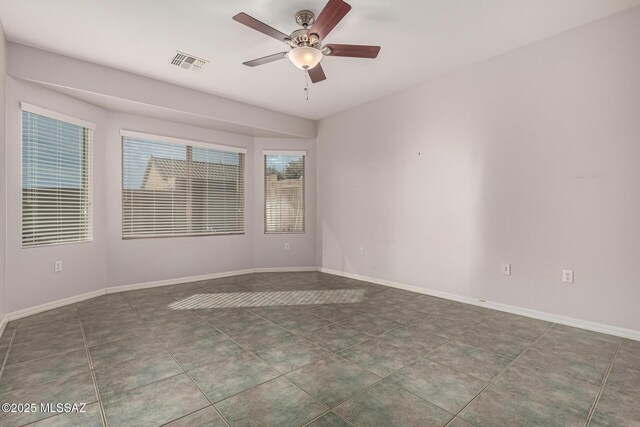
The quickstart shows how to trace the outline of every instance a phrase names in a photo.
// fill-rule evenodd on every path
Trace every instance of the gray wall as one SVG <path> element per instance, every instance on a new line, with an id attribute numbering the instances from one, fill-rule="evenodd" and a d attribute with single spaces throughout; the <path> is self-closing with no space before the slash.
<path id="1" fill-rule="evenodd" d="M 157 117 L 170 121 L 184 123 L 252 136 L 278 136 L 306 138 L 314 139 L 316 130 L 315 121 L 294 116 L 165 82 L 23 45 L 11 42 L 7 44 L 8 57 L 7 68 L 10 76 L 56 88 L 80 99 L 106 106 L 112 110 Z"/>
<path id="2" fill-rule="evenodd" d="M 254 163 L 254 209 L 253 213 L 255 234 L 255 266 L 259 268 L 302 267 L 316 267 L 316 259 L 316 149 L 314 140 L 294 139 L 256 138 L 254 145 L 255 152 Z M 302 150 L 307 151 L 305 162 L 305 234 L 264 234 L 264 150 Z M 289 243 L 290 250 L 284 250 L 285 243 Z"/>
<path id="3" fill-rule="evenodd" d="M 107 256 L 105 194 L 107 184 L 104 179 L 105 173 L 105 126 L 107 114 L 105 110 L 76 100 L 44 88 L 8 77 L 7 82 L 7 190 L 6 202 L 7 210 L 7 312 L 18 310 L 104 288 L 107 284 Z M 93 161 L 93 242 L 21 249 L 21 158 L 21 101 L 79 118 L 95 123 Z M 63 260 L 63 272 L 54 273 L 55 260 Z"/>
<path id="4" fill-rule="evenodd" d="M 256 267 L 304 267 L 316 265 L 431 289 L 640 330 L 638 278 L 640 274 L 640 202 L 637 196 L 640 183 L 640 53 L 636 45 L 640 37 L 640 7 L 613 16 L 319 122 L 317 140 L 255 138 L 106 110 L 9 76 L 6 87 L 6 159 L 2 159 L 7 192 L 0 218 L 6 213 L 6 244 L 1 245 L 8 265 L 0 280 L 0 314 L 112 286 Z M 121 241 L 120 236 L 120 128 L 254 148 L 247 155 L 246 235 L 228 236 Z M 94 157 L 94 242 L 83 244 L 22 250 L 20 243 L 20 100 L 97 123 Z M 152 100 L 168 107 L 171 97 L 159 89 L 164 84 L 14 44 L 15 60 L 9 62 L 19 76 L 52 85 L 85 84 L 81 89 L 116 97 L 134 89 L 141 113 Z M 266 148 L 307 149 L 307 234 L 296 236 L 263 235 L 262 150 Z M 282 131 L 308 133 L 310 124 L 249 107 L 245 116 L 264 127 L 273 120 Z M 221 106 L 205 111 L 214 99 L 202 96 L 193 108 L 218 120 L 227 112 Z M 575 285 L 560 284 L 560 275 L 563 268 L 575 269 Z M 513 263 L 513 276 L 500 276 L 501 262 Z M 53 273 L 53 262 L 63 260 L 64 272 Z M 189 94 L 170 88 L 187 106 Z M 4 108 L 4 84 L 0 83 L 0 108 Z"/>
<path id="5" fill-rule="evenodd" d="M 640 7 L 604 19 L 410 89 L 320 121 L 318 131 L 318 252 L 323 267 L 435 290 L 639 330 L 640 270 L 640 58 Z M 562 269 L 575 269 L 575 285 L 561 284 Z M 513 276 L 500 275 L 500 264 L 512 262 Z"/>
<path id="6" fill-rule="evenodd" d="M 6 117 L 5 113 L 6 97 L 6 42 L 2 25 L 0 21 L 0 323 L 7 312 L 6 295 L 6 217 L 6 198 L 5 194 L 6 188 L 6 165 L 5 161 L 6 139 Z"/>
<path id="7" fill-rule="evenodd" d="M 104 161 L 108 166 L 105 178 L 108 184 L 107 195 L 108 265 L 109 285 L 113 286 L 201 275 L 212 273 L 241 270 L 253 267 L 253 246 L 254 232 L 249 213 L 253 212 L 253 186 L 245 186 L 246 231 L 244 235 L 206 236 L 122 240 L 121 225 L 122 212 L 121 197 L 122 156 L 120 130 L 128 130 L 247 148 L 246 165 L 252 165 L 253 153 L 251 149 L 253 138 L 126 114 L 116 113 L 109 113 L 107 127 L 106 154 Z M 247 166 L 245 179 L 246 183 L 252 182 L 254 170 Z"/>
<path id="8" fill-rule="evenodd" d="M 8 140 L 12 142 L 7 146 L 7 214 L 8 226 L 7 313 L 108 287 L 195 276 L 261 267 L 307 267 L 315 265 L 315 171 L 313 166 L 315 139 L 260 139 L 135 115 L 105 110 L 35 84 L 9 77 L 7 103 Z M 241 235 L 121 240 L 121 129 L 136 131 L 247 148 L 246 166 L 246 233 Z M 97 126 L 94 136 L 93 194 L 94 200 L 94 240 L 89 243 L 22 249 L 20 236 L 21 194 L 21 128 L 20 105 L 22 101 L 94 122 Z M 310 153 L 307 189 L 307 222 L 310 226 L 306 234 L 293 236 L 264 235 L 261 219 L 263 212 L 261 195 L 263 175 L 261 157 L 263 148 L 306 149 Z M 63 260 L 63 272 L 53 273 L 54 260 Z M 284 251 L 284 240 L 291 241 L 291 251 Z"/>

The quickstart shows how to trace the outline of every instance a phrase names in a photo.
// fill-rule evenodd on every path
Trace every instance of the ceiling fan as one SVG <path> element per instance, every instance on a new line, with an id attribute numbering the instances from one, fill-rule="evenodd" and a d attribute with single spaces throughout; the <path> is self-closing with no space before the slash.
<path id="1" fill-rule="evenodd" d="M 362 58 L 376 58 L 380 50 L 380 46 L 333 44 L 322 45 L 323 41 L 333 29 L 344 17 L 350 11 L 351 6 L 342 0 L 329 0 L 323 9 L 317 17 L 309 10 L 301 10 L 295 16 L 295 21 L 303 28 L 293 31 L 289 36 L 244 13 L 240 13 L 234 16 L 234 20 L 266 35 L 281 41 L 290 46 L 290 50 L 270 55 L 243 63 L 248 66 L 253 67 L 282 59 L 288 57 L 296 67 L 307 71 L 312 82 L 316 83 L 326 79 L 325 74 L 321 66 L 320 62 L 324 56 L 336 56 Z"/>

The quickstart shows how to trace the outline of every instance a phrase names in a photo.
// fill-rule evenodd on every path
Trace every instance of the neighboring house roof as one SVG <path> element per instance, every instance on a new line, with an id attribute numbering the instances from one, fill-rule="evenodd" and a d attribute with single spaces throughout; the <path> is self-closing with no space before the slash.
<path id="1" fill-rule="evenodd" d="M 185 160 L 161 158 L 152 156 L 148 162 L 142 184 L 142 188 L 157 187 L 159 183 L 155 181 L 159 179 L 165 182 L 174 182 L 179 179 L 187 177 L 188 169 L 187 171 L 188 162 Z M 240 166 L 236 165 L 220 163 L 213 163 L 193 161 L 191 171 L 193 179 L 205 180 L 234 181 L 238 179 Z"/>

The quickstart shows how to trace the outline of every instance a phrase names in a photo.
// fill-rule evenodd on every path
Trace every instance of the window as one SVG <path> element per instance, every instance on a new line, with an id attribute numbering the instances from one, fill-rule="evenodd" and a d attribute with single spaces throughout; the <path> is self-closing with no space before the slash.
<path id="1" fill-rule="evenodd" d="M 189 236 L 244 233 L 244 149 L 234 148 L 123 131 L 122 146 L 123 178 L 122 184 L 123 238 Z"/>
<path id="2" fill-rule="evenodd" d="M 91 173 L 91 161 L 93 124 L 37 107 L 22 103 L 22 244 L 23 248 L 79 242 L 86 242 L 92 240 Z"/>
<path id="3" fill-rule="evenodd" d="M 305 176 L 305 158 L 306 152 L 266 151 L 264 155 L 265 181 L 265 233 L 305 233 L 305 214 L 304 210 L 305 188 L 304 182 Z"/>

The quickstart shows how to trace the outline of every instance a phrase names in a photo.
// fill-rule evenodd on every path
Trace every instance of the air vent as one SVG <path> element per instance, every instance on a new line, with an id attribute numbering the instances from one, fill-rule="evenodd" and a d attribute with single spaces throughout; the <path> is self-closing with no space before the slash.
<path id="1" fill-rule="evenodd" d="M 178 51 L 176 51 L 176 55 L 172 58 L 171 64 L 175 65 L 188 70 L 198 71 L 202 70 L 209 61 L 195 56 Z"/>

